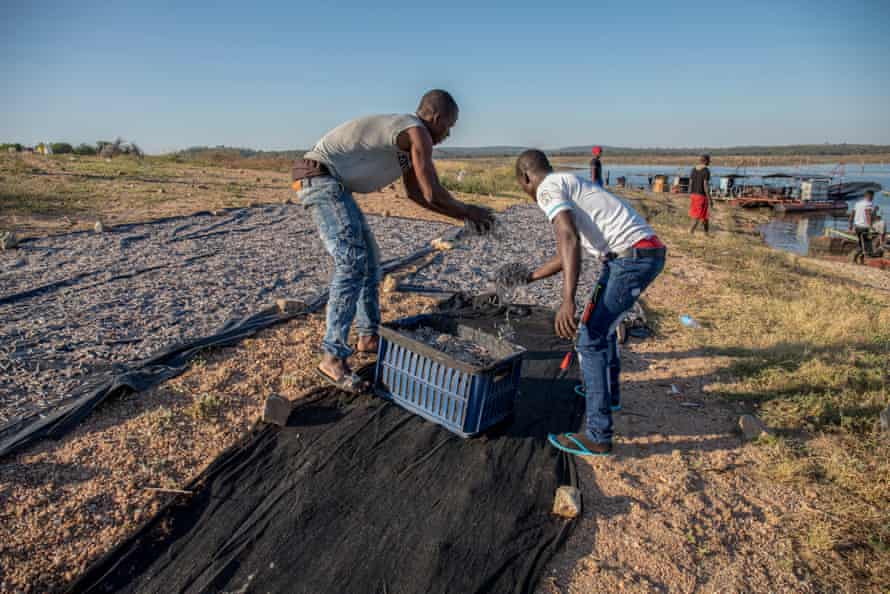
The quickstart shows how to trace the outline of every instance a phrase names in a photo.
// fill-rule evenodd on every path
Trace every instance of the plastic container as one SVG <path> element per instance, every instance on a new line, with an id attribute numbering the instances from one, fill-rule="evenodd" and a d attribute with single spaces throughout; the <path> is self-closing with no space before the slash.
<path id="1" fill-rule="evenodd" d="M 429 314 L 402 319 L 382 326 L 379 331 L 380 343 L 374 381 L 374 392 L 381 396 L 392 400 L 404 408 L 442 426 L 463 437 L 471 437 L 499 423 L 512 415 L 520 381 L 522 361 L 525 349 L 476 329 L 461 325 L 453 318 L 435 314 Z M 413 329 L 420 326 L 431 327 L 437 331 L 458 336 L 485 347 L 498 359 L 486 367 L 479 367 L 457 360 L 445 353 L 405 335 L 400 331 Z"/>

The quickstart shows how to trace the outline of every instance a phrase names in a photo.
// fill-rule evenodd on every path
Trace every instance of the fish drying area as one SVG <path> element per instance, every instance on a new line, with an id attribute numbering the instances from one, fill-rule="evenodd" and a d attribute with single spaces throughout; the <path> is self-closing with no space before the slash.
<path id="1" fill-rule="evenodd" d="M 550 225 L 538 207 L 533 204 L 521 204 L 499 214 L 493 232 L 483 235 L 466 234 L 454 249 L 438 253 L 431 263 L 405 278 L 401 286 L 405 289 L 418 288 L 442 293 L 463 292 L 478 294 L 496 291 L 492 278 L 495 272 L 506 263 L 520 263 L 531 269 L 542 264 L 556 253 L 556 242 Z M 557 307 L 562 294 L 562 275 L 557 276 L 529 285 L 518 287 L 510 297 L 510 302 L 539 305 L 552 308 Z M 578 287 L 578 303 L 583 304 L 591 292 L 599 270 L 599 263 L 592 258 L 584 257 Z"/>
<path id="2" fill-rule="evenodd" d="M 107 371 L 150 356 L 174 344 L 213 333 L 228 321 L 256 312 L 281 297 L 307 301 L 326 289 L 331 260 L 324 250 L 310 216 L 298 205 L 271 205 L 115 227 L 99 233 L 85 232 L 45 237 L 24 242 L 18 249 L 0 253 L 0 426 L 18 417 L 56 406 L 91 374 Z M 449 225 L 391 217 L 368 216 L 385 259 L 402 257 L 420 249 Z"/>

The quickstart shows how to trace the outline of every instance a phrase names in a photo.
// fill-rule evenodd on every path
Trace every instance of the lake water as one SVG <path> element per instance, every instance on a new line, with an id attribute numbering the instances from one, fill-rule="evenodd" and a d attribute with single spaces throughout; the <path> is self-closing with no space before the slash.
<path id="1" fill-rule="evenodd" d="M 810 239 L 823 235 L 826 228 L 848 229 L 847 214 L 812 213 L 779 215 L 759 228 L 765 242 L 775 248 L 802 255 L 807 253 Z M 872 181 L 881 184 L 883 189 L 890 190 L 890 163 L 841 166 L 837 163 L 795 166 L 730 168 L 715 166 L 711 168 L 713 182 L 722 174 L 737 173 L 757 176 L 779 172 L 833 176 L 833 183 L 863 181 Z M 689 175 L 692 165 L 673 166 L 669 165 L 610 165 L 605 161 L 603 168 L 604 176 L 608 175 L 613 185 L 619 176 L 626 177 L 628 185 L 635 187 L 648 187 L 648 176 L 656 174 Z M 874 197 L 883 217 L 890 217 L 890 196 L 878 191 Z M 578 166 L 577 173 L 589 179 L 589 168 Z M 849 201 L 848 212 L 855 202 Z"/>

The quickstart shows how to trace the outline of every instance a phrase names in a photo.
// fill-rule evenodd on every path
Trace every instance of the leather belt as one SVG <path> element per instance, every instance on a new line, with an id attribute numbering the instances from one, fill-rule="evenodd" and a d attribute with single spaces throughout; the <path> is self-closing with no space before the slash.
<path id="1" fill-rule="evenodd" d="M 314 177 L 325 176 L 331 176 L 330 171 L 326 165 L 316 161 L 303 160 L 299 162 L 300 167 L 300 171 L 306 174 L 298 177 L 296 164 L 294 170 L 295 177 L 292 183 L 292 190 L 299 191 L 310 186 L 312 182 L 308 182 Z"/>

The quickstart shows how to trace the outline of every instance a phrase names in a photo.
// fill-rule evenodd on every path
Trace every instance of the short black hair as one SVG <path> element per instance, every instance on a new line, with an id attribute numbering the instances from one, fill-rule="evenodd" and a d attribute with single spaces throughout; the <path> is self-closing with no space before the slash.
<path id="1" fill-rule="evenodd" d="M 866 190 L 864 193 L 864 197 L 873 198 L 874 196 L 874 191 L 872 190 Z"/>
<path id="2" fill-rule="evenodd" d="M 447 91 L 439 89 L 433 89 L 424 94 L 420 101 L 417 110 L 418 114 L 432 115 L 437 114 L 444 116 L 457 115 L 458 111 L 458 106 L 452 95 Z"/>
<path id="3" fill-rule="evenodd" d="M 700 162 L 705 163 L 710 163 L 711 158 L 709 154 L 704 154 L 700 156 Z"/>
<path id="4" fill-rule="evenodd" d="M 523 174 L 538 173 L 550 173 L 553 169 L 547 157 L 543 151 L 536 149 L 528 149 L 521 153 L 517 159 L 515 167 L 516 178 L 520 178 Z"/>

